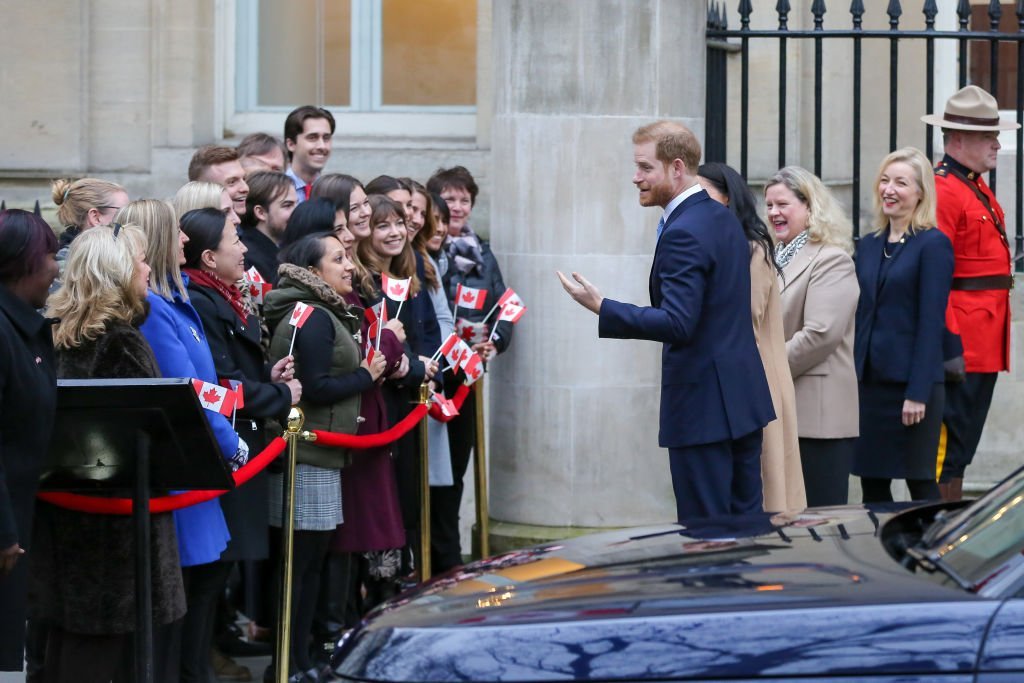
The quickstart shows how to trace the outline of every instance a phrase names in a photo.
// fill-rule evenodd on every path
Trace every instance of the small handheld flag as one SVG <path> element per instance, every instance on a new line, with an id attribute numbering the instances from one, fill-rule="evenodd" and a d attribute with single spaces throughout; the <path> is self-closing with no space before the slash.
<path id="1" fill-rule="evenodd" d="M 522 300 L 514 290 L 510 288 L 507 288 L 498 300 L 496 304 L 492 307 L 483 320 L 483 322 L 487 322 L 496 311 L 502 308 L 505 304 L 510 303 L 525 307 L 525 305 Z"/>
<path id="2" fill-rule="evenodd" d="M 526 307 L 507 302 L 502 308 L 500 313 L 496 322 L 507 321 L 514 324 L 519 321 L 522 316 L 526 311 Z M 490 333 L 489 340 L 493 340 L 497 328 L 497 324 Z"/>
<path id="3" fill-rule="evenodd" d="M 293 350 L 297 332 L 305 323 L 311 315 L 313 311 L 313 307 L 301 302 L 296 302 L 294 309 L 288 323 L 293 326 L 293 331 L 288 354 L 289 356 L 293 355 Z"/>
<path id="4" fill-rule="evenodd" d="M 202 407 L 228 416 L 232 414 L 235 402 L 235 394 L 231 389 L 192 378 L 192 385 Z"/>
<path id="5" fill-rule="evenodd" d="M 232 428 L 236 427 L 235 426 L 237 411 L 244 407 L 244 388 L 243 384 L 240 380 L 226 379 L 220 379 L 220 385 L 233 391 L 235 398 L 231 415 L 232 421 Z"/>
<path id="6" fill-rule="evenodd" d="M 455 302 L 455 308 L 459 307 L 473 310 L 479 310 L 483 308 L 487 294 L 487 290 L 483 289 L 477 289 L 463 286 L 460 282 L 457 286 Z"/>

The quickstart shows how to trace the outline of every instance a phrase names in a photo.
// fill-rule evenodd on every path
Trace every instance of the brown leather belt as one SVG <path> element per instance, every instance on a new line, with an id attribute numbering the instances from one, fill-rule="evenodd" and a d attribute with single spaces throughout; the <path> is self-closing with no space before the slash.
<path id="1" fill-rule="evenodd" d="M 953 278 L 951 289 L 965 291 L 998 290 L 1008 290 L 1013 288 L 1014 284 L 1014 279 L 1012 275 L 999 275 L 997 276 L 961 277 Z"/>

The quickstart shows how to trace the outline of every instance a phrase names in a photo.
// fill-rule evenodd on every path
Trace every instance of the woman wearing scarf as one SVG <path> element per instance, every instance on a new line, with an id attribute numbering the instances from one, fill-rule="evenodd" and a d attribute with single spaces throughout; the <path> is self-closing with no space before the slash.
<path id="1" fill-rule="evenodd" d="M 855 442 L 859 432 L 857 378 L 853 360 L 854 324 L 859 288 L 852 258 L 852 225 L 831 193 L 817 177 L 801 167 L 784 167 L 768 181 L 765 191 L 766 215 L 778 241 L 776 259 L 782 271 L 780 282 L 787 356 L 795 387 L 800 454 L 808 506 L 846 504 Z"/>
<path id="2" fill-rule="evenodd" d="M 465 167 L 457 166 L 437 171 L 429 180 L 426 189 L 441 196 L 447 205 L 450 215 L 447 250 L 448 267 L 443 279 L 447 295 L 454 311 L 457 330 L 486 362 L 506 350 L 511 341 L 513 328 L 511 323 L 499 322 L 491 335 L 494 317 L 486 326 L 480 322 L 496 304 L 506 288 L 497 262 L 487 242 L 479 238 L 468 223 L 479 189 L 473 177 Z M 437 574 L 462 564 L 459 527 L 459 512 L 463 491 L 463 481 L 476 440 L 476 413 L 474 396 L 469 395 L 460 412 L 448 425 L 452 467 L 453 485 L 448 487 L 433 487 L 431 494 L 432 568 Z M 477 310 L 457 307 L 455 299 L 460 286 L 488 291 L 484 306 Z M 445 388 L 452 396 L 463 378 L 461 371 Z M 463 333 L 468 328 L 473 332 Z"/>

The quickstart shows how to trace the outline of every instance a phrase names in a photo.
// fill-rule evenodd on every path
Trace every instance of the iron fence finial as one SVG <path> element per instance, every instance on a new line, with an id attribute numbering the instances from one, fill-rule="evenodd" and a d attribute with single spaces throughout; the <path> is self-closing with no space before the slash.
<path id="1" fill-rule="evenodd" d="M 749 30 L 750 16 L 752 13 L 753 9 L 751 0 L 740 0 L 738 10 L 740 14 L 741 24 L 741 28 L 744 30 Z M 1020 1 L 1024 2 L 1024 0 Z"/>
<path id="2" fill-rule="evenodd" d="M 814 26 L 815 30 L 823 30 L 823 18 L 827 10 L 825 0 L 815 0 L 812 4 L 811 11 L 814 17 Z"/>
<path id="3" fill-rule="evenodd" d="M 863 0 L 852 0 L 850 7 L 850 12 L 853 18 L 853 25 L 854 29 L 859 30 L 862 28 L 862 21 L 865 10 Z"/>
<path id="4" fill-rule="evenodd" d="M 990 20 L 990 30 L 996 33 L 999 29 L 999 26 L 1002 14 L 1001 6 L 998 0 L 990 0 L 988 11 L 988 13 Z"/>
<path id="5" fill-rule="evenodd" d="M 935 19 L 938 12 L 937 4 L 935 0 L 926 0 L 922 11 L 926 19 L 926 27 L 929 31 L 934 29 Z"/>
<path id="6" fill-rule="evenodd" d="M 899 19 L 902 14 L 902 8 L 899 0 L 890 0 L 886 12 L 890 19 L 889 23 L 892 30 L 896 30 L 899 25 Z"/>
<path id="7" fill-rule="evenodd" d="M 5 211 L 6 209 L 6 205 L 5 201 L 0 201 L 0 211 Z"/>
<path id="8" fill-rule="evenodd" d="M 36 200 L 35 202 L 33 211 L 36 216 L 41 216 L 41 209 L 39 200 Z"/>
<path id="9" fill-rule="evenodd" d="M 791 8 L 789 0 L 778 0 L 776 6 L 779 22 L 779 30 L 788 30 L 788 15 L 791 10 Z"/>
<path id="10" fill-rule="evenodd" d="M 971 9 L 969 0 L 959 0 L 956 11 L 959 18 L 960 31 L 968 31 L 968 25 L 971 14 Z"/>

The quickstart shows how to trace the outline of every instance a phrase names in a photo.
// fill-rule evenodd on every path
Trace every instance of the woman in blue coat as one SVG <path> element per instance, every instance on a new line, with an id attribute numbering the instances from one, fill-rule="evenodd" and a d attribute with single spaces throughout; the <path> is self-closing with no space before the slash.
<path id="1" fill-rule="evenodd" d="M 891 153 L 881 163 L 876 182 L 877 231 L 861 239 L 856 257 L 856 270 L 861 291 L 857 309 L 854 354 L 860 389 L 860 437 L 857 443 L 853 472 L 861 478 L 864 502 L 892 501 L 891 479 L 906 479 L 912 499 L 937 499 L 939 494 L 935 479 L 935 462 L 944 402 L 943 339 L 945 312 L 952 279 L 953 253 L 949 239 L 934 227 L 936 199 L 932 167 L 922 152 L 909 146 Z"/>
<path id="2" fill-rule="evenodd" d="M 194 378 L 213 384 L 218 384 L 218 376 L 201 321 L 187 294 L 188 279 L 179 270 L 185 262 L 184 247 L 188 237 L 179 229 L 171 208 L 163 202 L 149 199 L 133 202 L 118 213 L 117 222 L 138 224 L 147 235 L 148 245 L 146 257 L 151 268 L 150 289 L 146 299 L 151 311 L 140 329 L 153 351 L 163 377 Z M 217 599 L 226 579 L 227 564 L 217 562 L 231 539 L 219 501 L 213 500 L 174 511 L 188 611 L 182 626 L 181 681 L 211 681 L 210 663 L 214 612 Z M 248 446 L 233 430 L 229 421 L 219 413 L 206 409 L 207 420 L 224 456 L 235 470 L 248 460 Z"/>

